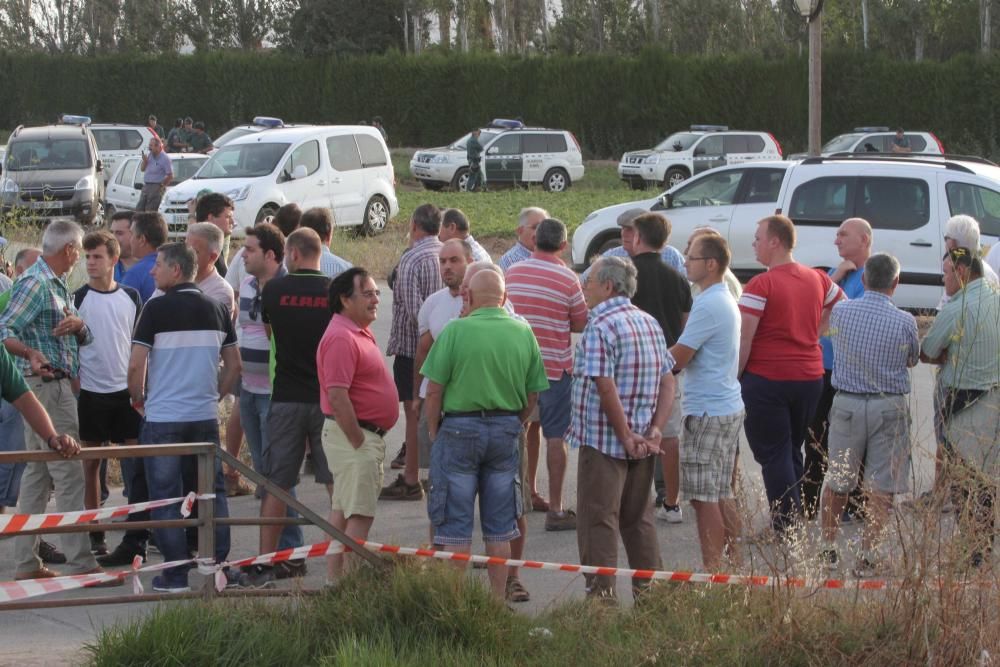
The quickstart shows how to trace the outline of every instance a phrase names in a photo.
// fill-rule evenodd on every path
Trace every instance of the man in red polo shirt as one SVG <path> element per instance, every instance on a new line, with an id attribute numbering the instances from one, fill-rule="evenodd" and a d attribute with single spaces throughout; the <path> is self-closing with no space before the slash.
<path id="1" fill-rule="evenodd" d="M 384 434 L 394 426 L 399 416 L 398 395 L 394 381 L 386 367 L 383 356 L 369 327 L 376 319 L 380 293 L 370 275 L 363 268 L 353 267 L 339 274 L 330 284 L 329 302 L 333 315 L 317 349 L 316 360 L 320 386 L 320 404 L 326 419 L 322 435 L 322 445 L 334 478 L 330 522 L 353 538 L 363 540 L 367 539 L 373 520 L 382 480 L 385 455 Z M 336 554 L 328 557 L 328 577 L 332 582 L 345 571 L 344 554 Z"/>

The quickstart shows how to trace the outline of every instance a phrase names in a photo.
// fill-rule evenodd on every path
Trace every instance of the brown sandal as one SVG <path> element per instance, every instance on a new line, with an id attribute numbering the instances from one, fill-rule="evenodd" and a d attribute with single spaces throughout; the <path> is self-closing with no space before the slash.
<path id="1" fill-rule="evenodd" d="M 505 596 L 507 601 L 518 603 L 526 602 L 530 600 L 530 594 L 517 577 L 509 576 L 506 581 L 506 591 Z"/>
<path id="2" fill-rule="evenodd" d="M 548 501 L 544 497 L 537 493 L 532 493 L 531 498 L 532 510 L 536 512 L 547 512 L 550 508 Z"/>

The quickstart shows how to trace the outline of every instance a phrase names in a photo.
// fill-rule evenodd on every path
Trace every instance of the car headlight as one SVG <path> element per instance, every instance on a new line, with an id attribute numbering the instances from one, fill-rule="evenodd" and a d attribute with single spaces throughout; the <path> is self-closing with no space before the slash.
<path id="1" fill-rule="evenodd" d="M 657 164 L 659 161 L 659 156 L 657 155 L 650 155 L 645 158 L 644 161 L 645 164 Z"/>
<path id="2" fill-rule="evenodd" d="M 74 189 L 78 191 L 85 190 L 94 190 L 94 179 L 92 175 L 88 175 L 83 177 L 75 184 Z"/>
<path id="3" fill-rule="evenodd" d="M 235 188 L 225 193 L 228 196 L 235 201 L 245 200 L 248 197 L 252 187 L 249 184 L 238 188 Z"/>
<path id="4" fill-rule="evenodd" d="M 433 157 L 431 161 L 432 163 L 443 164 L 449 162 L 449 157 L 443 154 L 439 155 Z"/>
<path id="5" fill-rule="evenodd" d="M 6 194 L 15 194 L 19 192 L 19 186 L 13 179 L 9 178 L 4 178 L 0 183 L 0 191 Z"/>

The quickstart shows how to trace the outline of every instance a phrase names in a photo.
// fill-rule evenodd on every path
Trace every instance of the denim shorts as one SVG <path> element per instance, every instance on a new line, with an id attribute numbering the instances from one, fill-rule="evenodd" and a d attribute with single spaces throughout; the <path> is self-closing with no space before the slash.
<path id="1" fill-rule="evenodd" d="M 571 419 L 571 402 L 572 376 L 564 372 L 558 381 L 549 380 L 549 389 L 539 393 L 538 401 L 540 422 L 543 434 L 546 439 L 563 439 L 569 427 Z"/>
<path id="2" fill-rule="evenodd" d="M 520 460 L 518 440 L 522 427 L 517 416 L 496 417 L 446 417 L 442 423 L 431 451 L 430 490 L 428 504 L 428 514 L 434 530 L 434 543 L 445 545 L 467 545 L 472 543 L 475 502 L 478 493 L 483 537 L 486 542 L 507 542 L 520 536 L 515 520 L 522 514 L 523 503 L 519 470 Z"/>

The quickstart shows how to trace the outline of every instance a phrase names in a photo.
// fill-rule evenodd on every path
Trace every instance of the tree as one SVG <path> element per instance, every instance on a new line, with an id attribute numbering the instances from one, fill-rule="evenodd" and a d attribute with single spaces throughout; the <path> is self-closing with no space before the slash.
<path id="1" fill-rule="evenodd" d="M 308 56 L 332 54 L 341 55 L 383 53 L 392 48 L 403 48 L 404 41 L 403 4 L 401 0 L 366 0 L 363 11 L 358 11 L 358 5 L 351 0 L 302 0 L 298 9 L 292 14 L 289 24 L 289 29 L 282 39 L 283 46 L 290 51 Z"/>

